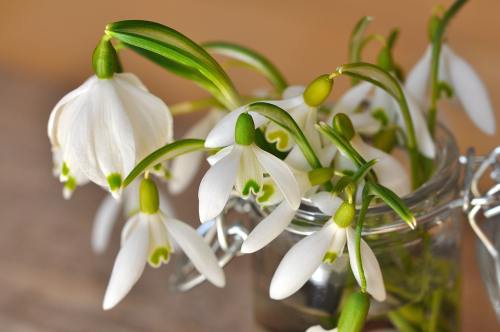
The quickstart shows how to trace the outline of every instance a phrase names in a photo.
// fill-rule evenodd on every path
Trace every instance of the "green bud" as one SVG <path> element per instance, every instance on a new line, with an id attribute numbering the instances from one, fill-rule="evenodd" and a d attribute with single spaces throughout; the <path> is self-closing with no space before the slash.
<path id="1" fill-rule="evenodd" d="M 345 138 L 349 141 L 354 137 L 355 133 L 355 132 L 354 128 L 350 119 L 346 114 L 342 113 L 339 113 L 334 116 L 332 124 L 333 128 Z"/>
<path id="2" fill-rule="evenodd" d="M 112 192 L 118 191 L 120 188 L 122 184 L 122 178 L 120 174 L 116 173 L 112 173 L 107 176 L 107 180 L 109 188 Z"/>
<path id="3" fill-rule="evenodd" d="M 329 95 L 332 89 L 333 85 L 333 81 L 330 77 L 326 74 L 320 76 L 311 82 L 306 88 L 303 95 L 306 104 L 312 107 L 317 107 L 321 105 L 325 101 Z"/>
<path id="4" fill-rule="evenodd" d="M 97 77 L 101 79 L 108 79 L 113 77 L 114 73 L 120 71 L 121 67 L 116 51 L 113 46 L 111 42 L 107 36 L 103 36 L 101 40 L 96 47 L 93 54 L 92 59 L 92 63 L 94 71 Z"/>
<path id="5" fill-rule="evenodd" d="M 247 113 L 242 113 L 238 118 L 236 123 L 235 130 L 235 142 L 240 145 L 249 145 L 254 143 L 255 137 L 255 128 L 253 118 Z"/>
<path id="6" fill-rule="evenodd" d="M 355 216 L 356 211 L 354 205 L 350 203 L 346 202 L 343 202 L 338 209 L 335 214 L 333 218 L 334 221 L 339 227 L 344 228 L 349 227 L 352 222 Z"/>
<path id="7" fill-rule="evenodd" d="M 390 153 L 396 144 L 397 140 L 397 136 L 396 135 L 397 131 L 397 127 L 390 127 L 386 128 L 377 133 L 373 138 L 373 146 L 385 152 Z"/>
<path id="8" fill-rule="evenodd" d="M 334 172 L 332 168 L 318 168 L 312 170 L 308 173 L 308 177 L 309 181 L 312 186 L 320 185 L 332 179 Z"/>
<path id="9" fill-rule="evenodd" d="M 140 211 L 147 214 L 154 214 L 158 212 L 159 208 L 159 197 L 158 190 L 155 183 L 150 179 L 143 179 L 140 185 L 140 191 L 139 195 L 140 203 Z"/>
<path id="10" fill-rule="evenodd" d="M 432 15 L 429 20 L 428 24 L 428 28 L 429 40 L 432 42 L 434 39 L 434 37 L 439 26 L 441 22 L 441 18 L 440 17 L 436 15 Z"/>
<path id="11" fill-rule="evenodd" d="M 368 312 L 370 305 L 370 299 L 368 294 L 360 292 L 355 292 L 349 296 L 345 303 L 343 307 L 339 318 L 338 327 L 338 332 L 358 332 L 362 331 Z"/>

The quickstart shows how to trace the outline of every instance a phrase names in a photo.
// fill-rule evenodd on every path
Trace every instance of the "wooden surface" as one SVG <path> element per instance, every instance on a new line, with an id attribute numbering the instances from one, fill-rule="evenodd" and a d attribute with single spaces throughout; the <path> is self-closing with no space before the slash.
<path id="1" fill-rule="evenodd" d="M 228 285 L 222 291 L 207 284 L 186 294 L 169 293 L 167 280 L 173 266 L 156 270 L 148 269 L 126 300 L 109 313 L 101 311 L 101 301 L 118 246 L 118 224 L 110 251 L 99 257 L 92 254 L 89 247 L 90 223 L 96 208 L 104 194 L 95 187 L 88 186 L 78 191 L 71 201 L 65 203 L 60 194 L 60 185 L 51 175 L 50 147 L 46 135 L 46 124 L 51 108 L 64 93 L 78 85 L 90 72 L 90 54 L 105 24 L 110 21 L 128 18 L 153 19 L 172 25 L 198 40 L 223 39 L 240 42 L 260 50 L 277 62 L 293 83 L 304 83 L 317 75 L 328 71 L 345 61 L 347 40 L 351 28 L 360 15 L 371 14 L 377 17 L 373 31 L 387 32 L 390 26 L 401 26 L 403 39 L 397 50 L 401 62 L 407 69 L 417 60 L 426 45 L 425 30 L 426 18 L 434 1 L 399 2 L 395 1 L 244 1 L 116 1 L 29 1 L 0 3 L 0 196 L 0 332 L 65 331 L 259 331 L 252 318 L 249 258 L 242 257 L 227 268 Z M 472 1 L 451 29 L 450 38 L 455 48 L 475 65 L 491 89 L 494 105 L 500 105 L 500 96 L 496 91 L 500 85 L 500 22 L 497 18 L 500 1 Z M 464 332 L 497 331 L 499 326 L 490 307 L 477 270 L 472 236 L 467 229 L 463 246 L 463 287 L 462 324 Z M 170 103 L 204 95 L 191 84 L 168 75 L 142 60 L 128 54 L 124 62 L 126 67 L 138 74 L 153 91 Z M 447 121 L 457 134 L 462 151 L 473 144 L 483 153 L 500 143 L 499 135 L 488 137 L 478 132 L 461 112 L 453 111 L 446 114 Z M 180 217 L 196 226 L 196 188 L 174 199 Z M 236 75 L 238 84 L 248 91 L 263 85 L 261 80 L 238 71 Z M 183 117 L 176 120 L 177 137 L 195 117 Z M 347 85 L 340 83 L 335 89 L 335 97 Z"/>

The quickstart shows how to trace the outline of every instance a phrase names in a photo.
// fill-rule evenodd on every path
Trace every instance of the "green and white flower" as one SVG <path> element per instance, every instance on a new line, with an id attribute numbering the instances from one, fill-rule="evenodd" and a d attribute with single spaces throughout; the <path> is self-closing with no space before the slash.
<path id="1" fill-rule="evenodd" d="M 139 196 L 139 187 L 140 181 L 136 180 L 126 187 L 120 200 L 116 200 L 110 195 L 106 196 L 101 203 L 96 212 L 93 222 L 91 240 L 91 247 L 96 254 L 101 254 L 107 249 L 113 228 L 115 224 L 121 216 L 129 218 L 139 213 L 140 209 L 138 198 Z M 173 207 L 168 199 L 159 190 L 160 210 L 165 212 L 166 215 L 174 217 L 175 213 Z"/>
<path id="2" fill-rule="evenodd" d="M 122 246 L 116 258 L 113 269 L 103 302 L 103 309 L 107 310 L 112 308 L 125 297 L 141 276 L 147 263 L 153 267 L 159 267 L 169 261 L 170 256 L 174 251 L 174 241 L 184 252 L 198 271 L 216 286 L 221 287 L 225 286 L 225 277 L 212 250 L 199 234 L 192 228 L 183 222 L 167 216 L 159 209 L 159 198 L 156 186 L 152 180 L 146 179 L 141 182 L 140 193 L 140 212 L 131 217 L 127 222 L 122 232 Z"/>
<path id="3" fill-rule="evenodd" d="M 486 133 L 491 135 L 495 133 L 495 120 L 494 113 L 487 89 L 476 71 L 461 57 L 456 54 L 447 44 L 443 44 L 440 52 L 438 80 L 447 84 L 447 88 L 451 88 L 453 94 L 460 103 L 466 113 L 476 126 Z M 427 49 L 422 57 L 410 72 L 406 81 L 406 88 L 424 109 L 429 108 L 429 98 L 432 52 L 431 44 Z"/>
<path id="4" fill-rule="evenodd" d="M 255 126 L 253 117 L 246 113 L 239 113 L 234 123 L 235 129 L 230 130 L 227 126 L 216 126 L 210 134 L 214 140 L 219 142 L 226 141 L 226 138 L 219 140 L 218 134 L 225 137 L 227 131 L 232 132 L 234 136 L 231 143 L 209 159 L 212 166 L 206 173 L 201 181 L 198 193 L 199 201 L 199 213 L 201 222 L 205 222 L 218 216 L 223 210 L 234 187 L 239 194 L 245 198 L 252 194 L 257 194 L 261 192 L 266 174 L 274 181 L 290 206 L 297 209 L 300 204 L 301 198 L 299 187 L 291 170 L 282 160 L 256 146 L 254 142 Z"/>
<path id="5" fill-rule="evenodd" d="M 53 109 L 48 122 L 48 133 L 52 146 L 61 154 L 62 166 L 61 174 L 75 174 L 80 172 L 91 181 L 103 187 L 107 187 L 115 197 L 120 195 L 122 179 L 132 170 L 136 163 L 155 150 L 172 140 L 173 131 L 171 114 L 163 101 L 150 93 L 135 75 L 128 73 L 116 73 L 111 78 L 103 79 L 93 76 L 77 89 L 64 96 Z"/>
<path id="6" fill-rule="evenodd" d="M 353 206 L 338 197 L 326 192 L 320 192 L 311 197 L 312 202 L 326 215 L 332 218 L 318 231 L 305 237 L 294 245 L 282 259 L 272 279 L 270 287 L 270 297 L 277 300 L 281 300 L 290 296 L 300 289 L 323 263 L 332 263 L 342 254 L 347 243 L 351 268 L 357 283 L 361 284 L 361 280 L 357 262 L 355 246 L 355 231 L 350 225 L 354 216 L 355 211 Z M 367 291 L 376 301 L 385 301 L 386 293 L 380 266 L 373 252 L 363 239 L 361 239 L 361 257 L 367 285 Z"/>
<path id="7" fill-rule="evenodd" d="M 353 87 L 342 96 L 333 108 L 332 117 L 339 113 L 344 113 L 348 114 L 356 131 L 368 135 L 372 135 L 378 132 L 381 127 L 381 123 L 378 119 L 381 115 L 387 118 L 390 123 L 395 123 L 406 132 L 406 126 L 400 112 L 400 108 L 396 100 L 384 90 L 367 82 L 362 82 Z M 435 154 L 435 146 L 429 131 L 423 114 L 418 104 L 414 100 L 411 95 L 405 92 L 405 95 L 415 130 L 418 147 L 421 153 L 428 158 L 434 158 Z"/>

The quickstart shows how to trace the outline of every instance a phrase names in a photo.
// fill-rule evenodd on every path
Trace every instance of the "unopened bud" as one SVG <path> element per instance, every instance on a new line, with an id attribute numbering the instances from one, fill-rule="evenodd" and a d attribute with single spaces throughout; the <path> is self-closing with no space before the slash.
<path id="1" fill-rule="evenodd" d="M 355 133 L 355 132 L 354 128 L 350 119 L 346 114 L 342 113 L 339 113 L 334 116 L 332 125 L 334 129 L 349 141 L 354 137 Z"/>

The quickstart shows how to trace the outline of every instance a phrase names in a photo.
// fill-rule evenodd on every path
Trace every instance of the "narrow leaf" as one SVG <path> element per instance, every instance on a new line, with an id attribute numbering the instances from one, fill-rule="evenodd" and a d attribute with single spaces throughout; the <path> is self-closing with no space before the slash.
<path id="1" fill-rule="evenodd" d="M 364 43 L 364 34 L 369 24 L 373 19 L 372 17 L 368 16 L 363 16 L 358 22 L 352 32 L 349 45 L 349 62 L 361 62 L 361 55 L 362 47 Z"/>
<path id="2" fill-rule="evenodd" d="M 244 65 L 256 71 L 266 77 L 269 81 L 276 89 L 280 93 L 287 88 L 288 85 L 284 77 L 277 67 L 261 54 L 255 51 L 237 44 L 225 42 L 215 42 L 208 42 L 201 45 L 209 52 L 213 54 L 218 54 L 236 60 L 236 64 Z"/>
<path id="3" fill-rule="evenodd" d="M 128 185 L 136 178 L 145 171 L 153 167 L 158 164 L 181 155 L 191 152 L 203 150 L 210 150 L 204 147 L 204 140 L 198 139 L 182 139 L 166 145 L 158 149 L 150 154 L 137 164 L 135 168 L 130 172 L 123 182 L 123 188 Z"/>
<path id="4" fill-rule="evenodd" d="M 370 193 L 380 198 L 400 216 L 410 227 L 410 228 L 415 229 L 416 225 L 416 220 L 413 214 L 406 205 L 394 192 L 387 188 L 371 181 L 366 183 L 369 187 Z"/>

